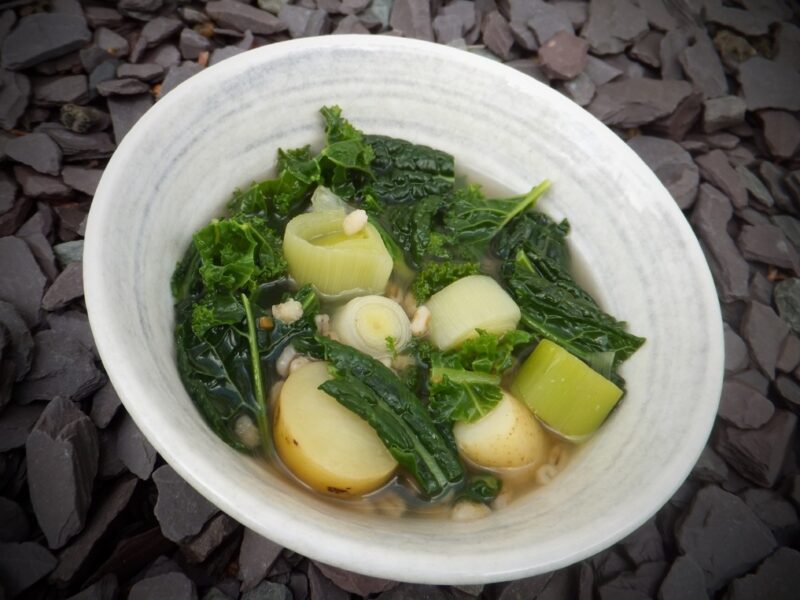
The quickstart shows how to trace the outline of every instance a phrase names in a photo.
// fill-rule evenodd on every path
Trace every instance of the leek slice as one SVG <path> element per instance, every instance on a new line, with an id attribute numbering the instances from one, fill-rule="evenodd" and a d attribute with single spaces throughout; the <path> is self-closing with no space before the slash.
<path id="1" fill-rule="evenodd" d="M 352 236 L 346 236 L 341 228 L 346 211 L 340 209 L 306 213 L 296 216 L 286 226 L 283 245 L 283 252 L 289 266 L 289 273 L 299 285 L 312 284 L 318 293 L 326 297 L 345 298 L 351 296 L 383 292 L 392 270 L 392 260 L 379 234 L 372 225 L 367 224 L 364 229 Z"/>
<path id="2" fill-rule="evenodd" d="M 431 314 L 429 329 L 429 337 L 436 346 L 445 351 L 458 346 L 469 338 L 477 336 L 477 328 L 493 334 L 502 334 L 516 328 L 521 316 L 520 309 L 511 297 L 493 278 L 483 275 L 472 275 L 457 280 L 430 297 L 426 304 Z"/>
<path id="3" fill-rule="evenodd" d="M 400 352 L 411 340 L 411 325 L 403 308 L 396 302 L 384 296 L 368 295 L 352 299 L 333 314 L 332 327 L 342 343 L 349 345 L 375 358 L 384 358 L 393 355 L 386 338 L 391 338 L 394 352 Z"/>
<path id="4" fill-rule="evenodd" d="M 583 441 L 596 431 L 622 396 L 621 389 L 564 349 L 549 340 L 542 340 L 522 365 L 512 381 L 511 390 L 515 396 L 525 402 L 529 409 L 551 430 L 562 437 L 575 442 Z"/>

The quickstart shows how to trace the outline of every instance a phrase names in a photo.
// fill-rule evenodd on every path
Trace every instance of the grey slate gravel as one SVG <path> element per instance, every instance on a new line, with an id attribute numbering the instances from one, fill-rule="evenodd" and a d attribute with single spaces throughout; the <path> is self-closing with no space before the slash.
<path id="1" fill-rule="evenodd" d="M 777 360 L 783 343 L 791 328 L 775 313 L 772 308 L 758 302 L 751 302 L 742 319 L 741 334 L 750 346 L 751 355 L 764 374 L 771 378 L 774 377 Z"/>
<path id="2" fill-rule="evenodd" d="M 194 60 L 198 58 L 201 52 L 207 51 L 212 47 L 209 39 L 190 28 L 184 28 L 181 32 L 179 42 L 180 52 L 184 59 L 189 60 Z"/>
<path id="3" fill-rule="evenodd" d="M 800 109 L 800 73 L 785 65 L 760 57 L 754 57 L 741 64 L 739 69 L 738 77 L 748 109 L 752 111 L 770 108 L 796 111 Z"/>
<path id="4" fill-rule="evenodd" d="M 245 529 L 238 559 L 239 568 L 237 576 L 242 583 L 242 591 L 247 591 L 253 588 L 265 577 L 272 565 L 282 552 L 283 548 L 266 538 L 245 527 Z"/>
<path id="5" fill-rule="evenodd" d="M 682 555 L 675 560 L 661 584 L 659 590 L 658 600 L 709 600 L 709 596 L 706 590 L 705 576 L 703 570 L 687 555 Z"/>
<path id="6" fill-rule="evenodd" d="M 17 137 L 5 143 L 5 152 L 12 159 L 29 166 L 42 173 L 53 175 L 58 175 L 60 171 L 62 156 L 61 150 L 50 137 L 42 133 L 33 133 Z"/>
<path id="7" fill-rule="evenodd" d="M 82 263 L 73 262 L 69 264 L 53 283 L 42 298 L 42 306 L 45 310 L 50 311 L 61 309 L 74 300 L 83 296 L 83 270 Z"/>
<path id="8" fill-rule="evenodd" d="M 0 126 L 6 129 L 12 129 L 24 112 L 27 105 L 31 87 L 29 79 L 25 75 L 6 70 L 0 70 Z"/>
<path id="9" fill-rule="evenodd" d="M 175 542 L 181 542 L 200 532 L 205 524 L 218 510 L 215 506 L 199 494 L 187 483 L 169 465 L 164 465 L 155 471 L 152 476 L 160 493 L 154 511 L 165 537 Z"/>
<path id="10" fill-rule="evenodd" d="M 148 93 L 136 96 L 121 96 L 108 98 L 108 103 L 111 121 L 113 125 L 114 136 L 117 144 L 119 144 L 127 133 L 138 120 L 153 104 L 153 98 Z"/>
<path id="11" fill-rule="evenodd" d="M 581 34 L 588 42 L 594 52 L 601 55 L 614 54 L 624 51 L 627 45 L 635 40 L 647 31 L 647 18 L 643 10 L 629 0 L 592 0 L 589 12 L 589 18 Z"/>
<path id="12" fill-rule="evenodd" d="M 72 103 L 81 104 L 86 103 L 90 98 L 89 81 L 85 75 L 68 75 L 39 78 L 35 79 L 33 86 L 33 99 L 37 104 L 47 106 L 59 106 Z"/>
<path id="13" fill-rule="evenodd" d="M 57 559 L 45 548 L 37 543 L 30 542 L 22 543 L 0 543 L 0 582 L 2 582 L 2 588 L 9 598 L 13 598 L 46 576 L 51 572 L 57 563 Z"/>
<path id="14" fill-rule="evenodd" d="M 91 37 L 84 18 L 76 15 L 38 13 L 21 18 L 4 42 L 2 49 L 2 67 L 8 69 L 23 69 L 66 54 L 72 51 L 79 49 L 90 41 Z"/>
<path id="15" fill-rule="evenodd" d="M 242 600 L 292 600 L 293 596 L 291 590 L 285 585 L 267 581 L 263 581 L 255 588 L 246 592 L 242 596 Z"/>
<path id="16" fill-rule="evenodd" d="M 676 143 L 670 140 L 641 135 L 633 138 L 628 142 L 630 147 L 640 156 L 654 172 L 669 191 L 681 209 L 688 209 L 694 202 L 698 192 L 699 184 L 699 172 L 690 155 Z"/>
<path id="17" fill-rule="evenodd" d="M 132 78 L 127 78 L 123 79 L 113 79 L 101 82 L 97 86 L 97 91 L 101 96 L 122 95 L 130 96 L 131 95 L 140 95 L 149 91 L 149 87 L 145 82 Z M 113 71 L 116 73 L 116 66 Z"/>
<path id="18" fill-rule="evenodd" d="M 30 327 L 39 322 L 40 312 L 40 306 L 46 281 L 31 251 L 25 242 L 18 238 L 9 236 L 0 238 L 0 301 L 4 301 L 14 305 Z"/>
<path id="19" fill-rule="evenodd" d="M 588 110 L 605 124 L 626 128 L 640 126 L 670 115 L 677 109 L 679 104 L 691 94 L 691 85 L 683 81 L 663 81 L 648 79 L 630 79 L 623 81 L 615 81 L 599 86 L 596 97 L 588 107 Z"/>
<path id="20" fill-rule="evenodd" d="M 182 573 L 172 572 L 141 580 L 132 587 L 128 596 L 128 600 L 197 600 L 198 596 L 195 584 Z"/>
<path id="21" fill-rule="evenodd" d="M 202 66 L 195 62 L 190 61 L 186 61 L 178 66 L 173 66 L 168 69 L 159 94 L 159 98 L 163 98 L 168 93 L 177 86 L 202 70 Z M 112 120 L 113 118 L 113 110 L 112 112 Z"/>
<path id="22" fill-rule="evenodd" d="M 728 196 L 735 208 L 741 209 L 747 207 L 747 192 L 739 176 L 731 165 L 727 157 L 723 151 L 717 149 L 696 158 L 697 165 L 699 166 L 701 175 L 704 179 L 718 188 Z"/>
<path id="23" fill-rule="evenodd" d="M 711 40 L 706 33 L 696 33 L 694 43 L 683 50 L 679 56 L 679 60 L 685 74 L 698 91 L 702 93 L 704 98 L 716 98 L 728 94 L 728 82 L 721 61 Z"/>
<path id="24" fill-rule="evenodd" d="M 206 12 L 216 23 L 224 27 L 229 27 L 243 32 L 249 30 L 255 34 L 272 34 L 285 30 L 285 25 L 275 16 L 263 10 L 232 0 L 215 0 L 206 4 Z"/>
<path id="25" fill-rule="evenodd" d="M 426 0 L 395 0 L 392 6 L 390 19 L 389 23 L 393 29 L 401 32 L 403 36 L 428 41 L 433 41 L 433 33 L 431 22 L 430 3 Z"/>
<path id="26" fill-rule="evenodd" d="M 152 63 L 142 63 L 138 64 L 124 63 L 117 68 L 117 77 L 121 79 L 131 78 L 150 83 L 160 81 L 163 77 L 165 70 L 162 66 Z"/>
<path id="27" fill-rule="evenodd" d="M 116 435 L 117 455 L 128 470 L 140 479 L 146 480 L 151 476 L 157 457 L 156 451 L 139 429 L 129 414 L 124 412 L 116 429 Z"/>
<path id="28" fill-rule="evenodd" d="M 796 278 L 790 278 L 776 284 L 774 292 L 775 302 L 779 312 L 780 316 L 796 333 L 800 333 L 800 279 Z"/>
<path id="29" fill-rule="evenodd" d="M 746 108 L 746 104 L 744 100 L 738 96 L 721 96 L 704 100 L 703 125 L 705 133 L 710 133 L 738 125 L 744 122 Z"/>
<path id="30" fill-rule="evenodd" d="M 775 406 L 770 400 L 753 388 L 741 382 L 731 380 L 724 383 L 718 412 L 718 416 L 727 422 L 741 429 L 756 429 L 766 424 L 773 417 L 775 410 Z"/>
<path id="31" fill-rule="evenodd" d="M 764 138 L 770 153 L 778 159 L 787 159 L 793 157 L 800 147 L 800 121 L 789 112 L 768 110 L 759 112 L 759 116 L 764 126 Z"/>
<path id="32" fill-rule="evenodd" d="M 753 574 L 747 575 L 733 581 L 726 591 L 725 600 L 748 600 L 756 598 L 767 598 L 771 600 L 794 600 L 800 587 L 800 552 L 784 546 L 762 562 Z"/>

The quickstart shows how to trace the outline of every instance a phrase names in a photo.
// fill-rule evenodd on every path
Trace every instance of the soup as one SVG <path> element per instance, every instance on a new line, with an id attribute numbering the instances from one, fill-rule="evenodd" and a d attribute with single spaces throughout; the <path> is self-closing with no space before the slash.
<path id="1" fill-rule="evenodd" d="M 624 382 L 616 371 L 644 342 L 598 306 L 572 275 L 566 221 L 558 223 L 533 207 L 550 186 L 545 180 L 525 194 L 488 198 L 480 186 L 455 179 L 453 157 L 428 147 L 358 131 L 334 108 L 323 108 L 327 145 L 317 154 L 306 148 L 279 152 L 278 176 L 235 193 L 226 218 L 216 219 L 197 233 L 173 277 L 179 373 L 193 401 L 218 436 L 238 450 L 261 456 L 267 465 L 316 493 L 361 510 L 462 519 L 478 518 L 549 481 L 565 466 L 573 447 L 594 433 L 623 395 Z"/>

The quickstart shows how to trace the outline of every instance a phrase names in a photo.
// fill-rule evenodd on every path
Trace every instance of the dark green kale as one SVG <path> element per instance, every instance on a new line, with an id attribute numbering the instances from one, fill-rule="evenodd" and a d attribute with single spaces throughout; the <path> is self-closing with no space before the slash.
<path id="1" fill-rule="evenodd" d="M 500 492 L 502 488 L 502 481 L 496 477 L 487 473 L 471 476 L 456 496 L 456 501 L 468 501 L 487 504 L 494 500 Z"/>
<path id="2" fill-rule="evenodd" d="M 464 277 L 480 273 L 480 265 L 476 262 L 437 262 L 429 261 L 423 265 L 422 269 L 418 272 L 411 286 L 411 290 L 419 304 L 423 303 L 434 294 L 454 282 Z"/>

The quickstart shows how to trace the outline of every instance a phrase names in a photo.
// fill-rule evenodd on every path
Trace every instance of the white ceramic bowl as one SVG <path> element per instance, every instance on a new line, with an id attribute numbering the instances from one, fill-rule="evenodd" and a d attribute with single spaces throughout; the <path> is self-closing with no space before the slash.
<path id="1" fill-rule="evenodd" d="M 282 545 L 329 564 L 389 579 L 433 583 L 473 583 L 511 579 L 556 569 L 596 553 L 633 531 L 660 508 L 688 475 L 710 432 L 720 393 L 723 359 L 721 320 L 713 284 L 698 242 L 669 194 L 635 153 L 592 116 L 549 88 L 512 69 L 456 49 L 392 37 L 336 36 L 280 43 L 242 54 L 203 71 L 159 101 L 126 136 L 108 165 L 95 196 L 88 223 L 84 261 L 86 299 L 93 332 L 106 369 L 127 410 L 161 455 L 198 491 L 238 521 Z M 621 406 L 556 481 L 482 520 L 466 523 L 416 518 L 395 518 L 346 510 L 266 472 L 258 463 L 230 449 L 207 427 L 185 391 L 176 371 L 170 277 L 193 232 L 222 211 L 234 188 L 271 174 L 278 149 L 323 142 L 319 107 L 336 103 L 359 128 L 425 143 L 455 154 L 458 164 L 520 192 L 547 176 L 554 184 L 540 208 L 554 216 L 570 218 L 572 251 L 588 269 L 600 303 L 648 342 L 623 368 L 629 392 Z"/>

